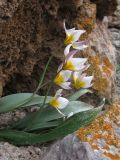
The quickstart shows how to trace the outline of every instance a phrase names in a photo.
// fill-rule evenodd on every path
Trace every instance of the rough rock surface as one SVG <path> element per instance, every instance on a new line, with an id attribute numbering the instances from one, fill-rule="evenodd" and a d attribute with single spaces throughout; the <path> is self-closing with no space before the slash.
<path id="1" fill-rule="evenodd" d="M 120 155 L 119 151 L 120 147 L 120 126 L 119 122 L 120 114 L 119 108 L 120 110 L 120 101 L 115 103 L 113 104 L 115 105 L 111 106 L 110 105 L 110 109 L 102 115 L 96 118 L 94 122 L 91 123 L 88 127 L 82 128 L 77 132 L 79 139 L 77 139 L 76 135 L 69 135 L 63 139 L 56 142 L 52 145 L 49 148 L 47 153 L 44 157 L 43 160 L 92 160 L 118 160 L 120 159 Z M 82 142 L 79 141 L 81 140 Z"/>
<path id="2" fill-rule="evenodd" d="M 107 28 L 107 25 L 102 22 L 98 22 L 89 36 L 91 49 L 90 47 L 88 54 L 89 52 L 92 53 L 88 56 L 91 64 L 90 71 L 91 69 L 91 75 L 93 72 L 95 79 L 93 88 L 97 90 L 103 95 L 107 96 L 109 98 L 113 97 L 114 91 L 113 87 L 115 75 L 115 68 L 112 66 L 116 66 L 116 51 L 112 44 L 110 40 L 109 32 Z M 105 69 L 104 71 L 104 66 L 106 67 Z M 96 57 L 98 56 L 99 58 Z M 98 59 L 98 63 L 97 61 Z"/>
<path id="3" fill-rule="evenodd" d="M 12 145 L 8 143 L 2 143 L 1 141 L 0 146 L 0 160 L 38 160 L 42 159 L 43 152 L 44 153 L 46 150 L 45 146 L 44 148 L 43 146 L 42 151 L 39 147 L 31 146 L 30 146 L 26 148 L 27 147 L 17 147 Z"/>
<path id="4" fill-rule="evenodd" d="M 94 154 L 92 149 L 88 143 L 81 143 L 79 139 L 76 136 L 72 135 L 68 135 L 68 136 L 52 145 L 49 149 L 47 155 L 44 156 L 43 160 L 59 160 L 57 159 L 62 160 L 94 160 L 95 156 L 92 154 Z M 104 159 L 103 159 L 101 160 L 106 160 Z"/>
<path id="5" fill-rule="evenodd" d="M 117 87 L 116 91 L 117 89 L 117 94 L 120 95 L 120 0 L 117 0 L 118 6 L 117 4 L 117 8 L 113 15 L 113 16 L 108 18 L 109 20 L 109 27 L 108 25 L 110 33 L 112 42 L 116 49 L 117 63 L 118 64 L 117 67 L 117 80 L 116 78 L 117 83 Z M 118 96 L 115 97 L 118 99 L 120 98 L 119 96 Z"/>
<path id="6" fill-rule="evenodd" d="M 117 60 L 119 65 L 120 63 L 120 0 L 116 0 L 118 1 L 118 5 L 116 10 L 113 15 L 113 17 L 108 18 L 110 19 L 109 24 L 109 28 L 111 35 L 111 39 L 116 48 L 117 52 L 117 58 L 118 56 Z"/>
<path id="7" fill-rule="evenodd" d="M 47 155 L 44 156 L 43 160 L 99 160 L 97 159 L 102 160 L 110 160 L 108 159 L 104 156 L 98 153 L 96 154 L 92 149 L 90 145 L 86 142 L 80 142 L 80 140 L 74 135 L 68 135 L 68 136 L 52 145 L 49 149 Z"/>
<path id="8" fill-rule="evenodd" d="M 10 1 L 5 0 L 1 0 L 0 3 L 0 24 L 6 21 L 13 16 L 13 15 L 17 9 L 20 4 L 23 0 L 8 0 Z"/>
<path id="9" fill-rule="evenodd" d="M 57 69 L 58 65 L 60 61 L 63 56 L 63 52 L 64 46 L 63 41 L 65 36 L 63 28 L 63 20 L 66 19 L 67 25 L 69 27 L 73 27 L 73 25 L 79 28 L 84 29 L 88 32 L 81 38 L 86 40 L 93 31 L 96 24 L 96 4 L 94 4 L 94 1 L 84 0 L 70 0 L 72 1 L 64 0 L 40 0 L 19 0 L 5 1 L 1 0 L 0 3 L 0 58 L 1 65 L 0 72 L 0 80 L 3 87 L 4 85 L 4 94 L 7 94 L 19 92 L 29 92 L 35 90 L 38 83 L 39 77 L 50 55 L 54 55 L 53 61 L 49 69 L 46 79 L 53 77 L 54 73 L 52 73 L 51 68 Z M 102 17 L 105 15 L 110 15 L 115 8 L 115 4 L 111 0 L 107 6 L 109 8 L 109 12 L 103 13 Z M 97 15 L 101 14 L 99 7 L 103 8 L 103 0 L 97 0 Z M 104 47 L 107 52 L 108 41 L 104 42 L 106 43 Z M 100 34 L 99 36 L 103 36 L 102 30 L 101 32 L 99 27 L 98 30 Z M 92 48 L 92 52 L 96 53 L 96 49 L 94 49 L 95 44 Z M 92 37 L 90 42 L 96 43 Z M 97 54 L 100 54 L 98 47 L 97 49 Z M 110 55 L 113 49 L 111 45 L 111 50 Z M 41 91 L 43 95 L 44 94 L 42 89 Z M 91 54 L 89 50 L 86 51 Z M 100 40 L 99 43 L 102 43 L 100 38 Z M 105 53 L 103 50 L 103 56 Z M 109 51 L 106 55 L 108 56 Z M 101 18 L 98 16 L 99 20 Z M 112 61 L 112 59 L 109 60 Z M 46 90 L 46 88 L 43 89 Z"/>

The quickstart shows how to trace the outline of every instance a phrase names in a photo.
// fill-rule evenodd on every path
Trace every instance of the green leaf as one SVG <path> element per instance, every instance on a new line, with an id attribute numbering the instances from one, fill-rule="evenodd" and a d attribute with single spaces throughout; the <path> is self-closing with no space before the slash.
<path id="1" fill-rule="evenodd" d="M 57 126 L 62 122 L 60 121 L 49 121 L 51 122 L 38 123 L 37 123 L 33 126 L 32 126 L 31 130 L 30 128 L 29 131 L 35 130 L 42 129 L 42 130 L 46 128 L 52 128 Z M 26 130 L 25 129 L 25 131 L 26 131 Z M 27 131 L 28 131 L 28 130 L 27 130 Z"/>
<path id="2" fill-rule="evenodd" d="M 42 112 L 39 111 L 35 113 L 28 115 L 28 117 L 26 117 L 19 122 L 14 126 L 14 128 L 21 129 L 27 128 L 25 129 L 28 130 L 38 129 L 37 127 L 43 123 L 55 120 L 62 118 L 64 117 L 56 110 L 56 109 L 49 106 L 45 108 L 44 109 Z M 73 115 L 79 112 L 81 112 L 92 109 L 94 107 L 90 105 L 80 101 L 70 101 L 67 107 L 62 110 L 61 110 L 63 114 L 65 114 L 67 117 L 71 112 Z"/>
<path id="3" fill-rule="evenodd" d="M 77 91 L 70 96 L 69 95 L 68 100 L 73 101 L 77 100 L 78 98 L 87 93 L 92 93 L 90 90 L 86 89 L 79 89 L 81 90 Z"/>
<path id="4" fill-rule="evenodd" d="M 60 138 L 65 136 L 76 131 L 77 130 L 81 127 L 83 127 L 89 124 L 96 116 L 101 110 L 101 107 L 97 108 L 82 112 L 76 114 L 68 119 L 60 125 L 51 131 L 47 132 L 49 133 L 39 134 L 27 133 L 27 132 L 12 130 L 7 129 L 3 130 L 0 130 L 0 139 L 5 140 L 3 141 L 8 141 L 17 145 L 29 145 L 33 144 L 46 142 Z"/>
<path id="5" fill-rule="evenodd" d="M 0 98 L 0 113 L 2 113 L 14 110 L 18 108 L 23 108 L 29 106 L 35 105 L 39 105 L 43 103 L 44 99 L 44 96 L 34 95 L 35 96 L 31 98 L 31 96 L 34 94 L 30 93 L 17 93 L 19 94 L 14 94 L 10 95 Z M 52 97 L 48 96 L 46 102 L 47 104 L 51 98 Z"/>

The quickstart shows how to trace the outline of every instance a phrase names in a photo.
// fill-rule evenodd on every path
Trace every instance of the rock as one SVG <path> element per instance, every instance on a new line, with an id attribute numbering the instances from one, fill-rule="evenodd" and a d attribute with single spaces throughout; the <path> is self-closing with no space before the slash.
<path id="1" fill-rule="evenodd" d="M 116 9 L 117 4 L 117 0 L 112 1 L 114 0 L 92 0 L 90 1 L 96 3 L 97 7 L 97 16 L 101 21 L 104 17 L 105 16 L 109 16 L 113 14 L 113 13 Z"/>
<path id="2" fill-rule="evenodd" d="M 0 160 L 40 160 L 42 158 L 42 154 L 44 153 L 46 149 L 45 148 L 41 150 L 40 148 L 34 146 L 24 147 L 16 147 L 8 143 L 5 143 L 1 142 L 0 145 Z"/>
<path id="3" fill-rule="evenodd" d="M 116 11 L 113 13 L 113 17 L 109 20 L 109 28 L 111 35 L 111 39 L 116 48 L 117 52 L 117 58 L 118 56 L 117 61 L 119 65 L 120 63 L 120 0 L 117 0 L 117 5 L 118 3 Z"/>
<path id="4" fill-rule="evenodd" d="M 24 118 L 26 115 L 26 111 L 24 110 L 17 110 L 13 112 L 9 112 L 2 114 L 0 114 L 0 128 L 4 128 L 10 125 L 14 122 L 15 122 L 20 119 Z"/>
<path id="5" fill-rule="evenodd" d="M 97 90 L 103 95 L 109 98 L 109 99 L 112 98 L 113 94 L 114 94 L 115 90 L 113 92 L 113 87 L 112 87 L 115 81 L 116 75 L 116 71 L 115 73 L 116 67 L 115 69 L 116 63 L 116 52 L 115 48 L 112 44 L 110 38 L 110 34 L 106 26 L 106 24 L 99 22 L 95 25 L 95 26 L 93 30 L 89 36 L 90 46 L 89 50 L 90 54 L 89 57 L 91 65 L 90 69 L 91 71 L 91 75 L 93 72 L 95 79 L 93 87 L 93 88 Z"/>
<path id="6" fill-rule="evenodd" d="M 68 136 L 61 140 L 60 140 L 49 147 L 48 151 L 46 152 L 48 153 L 44 155 L 42 160 L 99 160 L 97 159 L 102 160 L 106 160 L 108 159 L 104 156 L 98 153 L 97 154 L 94 152 L 89 144 L 90 143 L 84 142 L 80 142 L 80 140 L 74 135 L 68 135 Z"/>
<path id="7" fill-rule="evenodd" d="M 0 24 L 5 22 L 9 20 L 13 15 L 17 9 L 20 4 L 23 0 L 8 0 L 10 1 L 5 0 L 1 0 L 0 3 Z"/>
<path id="8" fill-rule="evenodd" d="M 120 146 L 120 122 L 119 124 L 120 113 L 119 108 L 120 110 L 120 101 L 112 105 L 109 110 L 98 117 L 88 126 L 84 128 L 81 128 L 77 133 L 73 135 L 69 135 L 63 139 L 56 142 L 49 147 L 47 153 L 42 157 L 45 157 L 41 160 L 119 160 L 120 158 L 119 150 Z M 78 134 L 79 139 L 76 137 Z"/>
<path id="9" fill-rule="evenodd" d="M 112 28 L 110 27 L 120 29 L 120 0 L 117 0 L 117 7 L 115 11 L 116 12 L 113 12 L 112 18 L 110 22 L 109 23 L 109 27 Z"/>
<path id="10" fill-rule="evenodd" d="M 0 71 L 3 88 L 3 95 L 11 93 L 22 92 L 33 92 L 38 84 L 39 77 L 44 68 L 49 56 L 52 55 L 54 56 L 53 61 L 48 70 L 46 77 L 46 81 L 55 75 L 54 74 L 52 70 L 53 66 L 55 71 L 56 70 L 62 59 L 63 55 L 64 46 L 63 42 L 65 35 L 63 28 L 63 20 L 66 19 L 67 27 L 69 28 L 75 26 L 78 28 L 85 29 L 87 32 L 83 35 L 82 39 L 88 39 L 89 34 L 94 34 L 94 28 L 97 24 L 96 19 L 96 11 L 98 14 L 98 7 L 96 8 L 96 4 L 92 3 L 88 0 L 72 0 L 70 1 L 66 0 L 62 1 L 56 0 L 47 0 L 43 1 L 35 0 L 13 0 L 11 1 L 1 1 L 0 6 L 1 17 L 0 24 L 0 49 L 1 54 L 0 55 L 1 67 Z M 115 8 L 115 3 L 111 2 L 106 6 L 105 10 L 109 9 L 108 16 Z M 103 7 L 103 1 L 98 1 L 97 6 Z M 44 94 L 47 87 L 44 87 L 44 89 L 40 89 L 40 93 Z M 100 53 L 96 53 L 96 49 L 92 48 L 94 53 L 100 55 Z M 104 36 L 101 30 L 99 36 Z M 102 28 L 102 26 L 99 22 L 98 25 Z M 93 37 L 90 41 L 94 41 Z M 90 54 L 88 49 L 87 52 Z M 108 43 L 106 39 L 106 44 Z"/>
<path id="11" fill-rule="evenodd" d="M 117 0 L 117 5 L 118 3 L 116 11 L 113 13 L 113 17 L 109 18 L 109 27 L 108 25 L 111 37 L 111 40 L 113 44 L 114 44 L 116 48 L 117 64 L 118 64 L 117 67 L 117 75 L 116 82 L 117 86 L 116 88 L 117 92 L 116 99 L 118 99 L 119 101 L 120 97 L 119 94 L 120 96 L 120 0 Z"/>

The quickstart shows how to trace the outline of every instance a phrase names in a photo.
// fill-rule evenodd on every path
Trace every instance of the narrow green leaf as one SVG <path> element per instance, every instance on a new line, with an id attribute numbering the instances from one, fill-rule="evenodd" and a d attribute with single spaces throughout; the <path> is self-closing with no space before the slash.
<path id="1" fill-rule="evenodd" d="M 96 116 L 99 112 L 100 112 L 101 108 L 100 106 L 99 108 L 97 108 L 82 112 L 76 114 L 68 119 L 56 128 L 51 131 L 47 133 L 41 134 L 34 134 L 21 131 L 9 130 L 10 129 L 4 130 L 0 130 L 0 138 L 4 139 L 4 141 L 8 141 L 17 145 L 29 145 L 33 144 L 46 142 L 60 138 L 65 136 L 71 133 L 72 133 L 77 130 L 81 127 L 83 127 L 89 124 Z"/>
<path id="2" fill-rule="evenodd" d="M 35 128 L 36 125 L 47 122 L 62 118 L 64 117 L 55 109 L 49 106 L 45 108 L 44 109 L 42 112 L 39 111 L 35 113 L 28 115 L 28 117 L 26 117 L 19 122 L 14 126 L 14 128 L 21 129 L 26 128 L 28 130 L 30 129 L 31 131 L 34 127 Z M 92 106 L 80 101 L 70 101 L 67 107 L 62 110 L 63 114 L 65 114 L 67 117 L 71 112 L 73 115 L 79 112 L 81 112 L 92 109 L 94 107 Z"/>
<path id="3" fill-rule="evenodd" d="M 10 95 L 0 98 L 0 113 L 2 113 L 14 110 L 18 108 L 23 108 L 29 106 L 36 105 L 40 104 L 39 105 L 43 103 L 44 99 L 44 96 L 34 95 L 34 98 L 33 96 L 31 100 L 31 95 L 32 97 L 33 93 L 17 93 L 19 94 L 14 94 Z M 52 97 L 48 96 L 46 102 L 47 104 L 51 98 Z"/>
<path id="4" fill-rule="evenodd" d="M 78 98 L 87 93 L 92 93 L 90 90 L 86 89 L 79 89 L 81 90 L 77 91 L 70 96 L 69 95 L 68 100 L 73 101 L 77 100 Z"/>
<path id="5" fill-rule="evenodd" d="M 52 128 L 57 126 L 62 122 L 60 121 L 49 121 L 51 122 L 38 123 L 31 127 L 33 128 L 29 129 L 29 131 L 38 130 L 39 129 Z M 28 131 L 28 129 L 23 130 L 26 131 Z"/>

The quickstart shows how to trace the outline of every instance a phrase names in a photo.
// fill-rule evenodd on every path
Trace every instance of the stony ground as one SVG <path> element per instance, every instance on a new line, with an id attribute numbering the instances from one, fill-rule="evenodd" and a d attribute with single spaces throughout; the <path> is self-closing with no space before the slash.
<path id="1" fill-rule="evenodd" d="M 0 145 L 0 160 L 38 160 L 42 159 L 43 152 L 44 153 L 46 150 L 45 146 L 44 148 L 43 146 L 41 150 L 41 147 L 36 147 L 32 146 L 26 147 L 17 147 L 6 142 L 7 143 L 1 142 Z"/>

